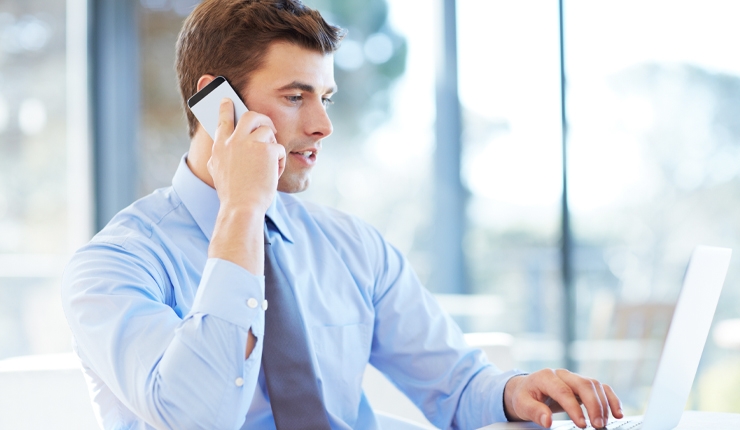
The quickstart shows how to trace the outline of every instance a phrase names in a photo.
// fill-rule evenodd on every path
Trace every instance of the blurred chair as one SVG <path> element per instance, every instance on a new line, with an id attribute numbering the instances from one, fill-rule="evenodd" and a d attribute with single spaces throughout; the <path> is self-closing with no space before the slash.
<path id="1" fill-rule="evenodd" d="M 86 384 L 77 357 L 71 353 L 17 357 L 0 360 L 0 429 L 24 429 L 91 430 L 100 428 L 94 415 Z"/>
<path id="2" fill-rule="evenodd" d="M 639 339 L 643 341 L 639 356 L 635 360 L 630 382 L 632 386 L 643 386 L 651 384 L 662 347 L 665 341 L 672 316 L 675 308 L 675 304 L 657 303 L 645 303 L 643 304 L 621 304 L 616 306 L 614 318 L 615 324 L 614 335 L 615 339 Z"/>
<path id="3" fill-rule="evenodd" d="M 571 351 L 572 355 L 579 363 L 579 371 L 609 384 L 617 390 L 630 391 L 637 387 L 645 387 L 651 384 L 674 310 L 676 304 L 660 303 L 615 303 L 612 298 L 608 300 L 594 300 L 590 322 L 588 339 L 574 342 Z"/>

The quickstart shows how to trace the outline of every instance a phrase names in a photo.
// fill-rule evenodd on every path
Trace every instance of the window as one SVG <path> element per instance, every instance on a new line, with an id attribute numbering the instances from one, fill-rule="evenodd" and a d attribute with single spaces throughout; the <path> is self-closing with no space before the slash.
<path id="1" fill-rule="evenodd" d="M 648 2 L 625 1 L 617 3 L 568 1 L 565 10 L 567 86 L 569 129 L 568 163 L 570 205 L 574 232 L 578 338 L 574 350 L 582 371 L 611 382 L 622 395 L 627 406 L 640 410 L 644 405 L 690 253 L 698 243 L 738 249 L 737 197 L 740 185 L 740 59 L 732 54 L 740 31 L 734 20 L 740 9 L 731 2 Z M 726 347 L 733 342 L 716 329 L 716 324 L 738 316 L 739 293 L 737 264 L 731 265 L 715 318 L 715 328 L 706 345 L 690 408 L 740 411 L 740 403 L 733 389 L 717 392 L 727 378 L 740 382 L 737 366 L 738 353 Z"/>
<path id="2" fill-rule="evenodd" d="M 85 34 L 71 28 L 75 19 L 85 21 L 84 15 L 75 14 L 67 19 L 66 8 L 78 10 L 81 2 L 50 0 L 20 1 L 9 0 L 0 4 L 0 358 L 17 355 L 66 351 L 70 349 L 70 337 L 61 308 L 59 293 L 60 276 L 72 250 L 89 238 L 91 227 L 89 188 L 90 184 L 86 115 Z M 74 91 L 78 97 L 70 97 L 70 89 Z"/>
<path id="3" fill-rule="evenodd" d="M 330 112 L 336 131 L 326 140 L 310 189 L 300 196 L 356 215 L 372 224 L 408 257 L 423 282 L 437 294 L 465 331 L 503 331 L 514 335 L 513 354 L 518 366 L 528 370 L 574 362 L 576 370 L 613 385 L 630 413 L 643 409 L 690 252 L 697 243 L 740 248 L 740 202 L 740 57 L 733 55 L 740 31 L 735 22 L 740 6 L 722 0 L 637 2 L 456 0 L 457 61 L 441 65 L 442 3 L 398 0 L 304 0 L 350 32 L 335 57 L 338 92 Z M 70 350 L 70 339 L 59 303 L 59 278 L 71 252 L 90 238 L 93 227 L 93 184 L 122 197 L 96 214 L 103 219 L 131 195 L 142 196 L 169 184 L 189 140 L 174 70 L 175 43 L 182 22 L 199 0 L 140 0 L 134 3 L 98 2 L 116 25 L 107 58 L 90 60 L 91 65 L 138 73 L 138 81 L 123 73 L 124 89 L 138 88 L 138 95 L 119 105 L 127 116 L 136 115 L 136 149 L 123 138 L 96 146 L 138 152 L 137 165 L 119 184 L 117 175 L 92 177 L 92 128 L 89 99 L 107 109 L 105 120 L 117 119 L 113 93 L 91 88 L 88 65 L 89 21 L 87 0 L 9 0 L 0 4 L 0 357 Z M 456 70 L 462 122 L 460 165 L 465 217 L 463 245 L 467 280 L 451 287 L 435 285 L 435 237 L 444 226 L 434 225 L 439 192 L 435 184 L 436 118 L 457 107 L 435 105 L 437 70 Z M 739 412 L 740 356 L 740 270 L 732 264 L 694 387 L 690 408 Z M 566 313 L 563 266 L 573 269 L 574 312 Z M 137 46 L 140 61 L 123 61 L 113 51 Z M 570 219 L 572 252 L 565 260 L 563 218 Z M 569 320 L 577 327 L 573 344 L 565 345 L 565 326 Z M 567 132 L 564 149 L 560 109 L 564 91 Z M 564 43 L 559 39 L 559 5 L 563 5 Z M 116 7 L 136 14 L 137 20 L 120 19 Z M 566 87 L 561 88 L 561 52 L 564 56 Z"/>
<path id="4" fill-rule="evenodd" d="M 562 142 L 560 104 L 560 59 L 557 3 L 549 1 L 529 2 L 470 0 L 459 0 L 458 5 L 459 88 L 463 114 L 463 180 L 470 192 L 468 211 L 468 230 L 465 241 L 466 258 L 471 280 L 471 292 L 486 295 L 495 306 L 481 309 L 478 316 L 471 316 L 466 328 L 470 331 L 504 331 L 516 335 L 514 353 L 520 366 L 531 369 L 562 365 L 562 278 L 560 266 L 562 171 Z"/>

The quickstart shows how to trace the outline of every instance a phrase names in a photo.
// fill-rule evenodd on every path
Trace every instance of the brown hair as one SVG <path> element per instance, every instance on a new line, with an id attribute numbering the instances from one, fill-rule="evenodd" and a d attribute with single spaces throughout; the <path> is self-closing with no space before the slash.
<path id="1" fill-rule="evenodd" d="M 197 120 L 187 106 L 187 99 L 197 91 L 197 82 L 202 75 L 224 76 L 238 92 L 245 90 L 250 74 L 261 66 L 269 45 L 276 41 L 284 41 L 325 54 L 335 52 L 346 31 L 339 27 L 328 24 L 318 12 L 305 6 L 298 0 L 205 0 L 197 6 L 185 21 L 178 38 L 176 49 L 176 66 L 177 78 L 187 117 L 190 137 L 194 135 L 197 128 Z"/>

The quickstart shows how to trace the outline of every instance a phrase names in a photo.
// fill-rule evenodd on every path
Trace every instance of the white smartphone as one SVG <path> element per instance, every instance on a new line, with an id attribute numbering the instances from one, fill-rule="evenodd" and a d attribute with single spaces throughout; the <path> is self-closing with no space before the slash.
<path id="1" fill-rule="evenodd" d="M 238 120 L 248 109 L 226 79 L 222 76 L 218 76 L 201 90 L 188 99 L 187 103 L 190 109 L 212 139 L 215 139 L 215 134 L 218 124 L 220 102 L 225 97 L 232 100 L 234 107 L 234 125 L 236 126 Z"/>

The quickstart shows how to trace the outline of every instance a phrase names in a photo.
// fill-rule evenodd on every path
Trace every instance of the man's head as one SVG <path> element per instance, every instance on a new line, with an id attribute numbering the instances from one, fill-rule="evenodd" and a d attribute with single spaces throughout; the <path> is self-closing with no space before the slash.
<path id="1" fill-rule="evenodd" d="M 298 153 L 318 149 L 321 140 L 332 132 L 331 123 L 325 113 L 326 100 L 336 89 L 333 78 L 333 54 L 345 32 L 338 27 L 327 24 L 318 12 L 304 6 L 297 0 L 204 0 L 186 20 L 178 40 L 176 66 L 181 95 L 187 116 L 191 139 L 198 133 L 199 124 L 186 105 L 187 99 L 208 83 L 209 77 L 221 75 L 227 79 L 244 100 L 249 109 L 269 116 L 276 125 L 278 142 L 286 147 L 287 159 L 285 172 L 280 180 L 279 190 L 289 192 L 303 191 L 308 184 L 308 173 L 315 160 L 315 152 L 307 158 Z"/>

